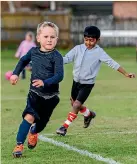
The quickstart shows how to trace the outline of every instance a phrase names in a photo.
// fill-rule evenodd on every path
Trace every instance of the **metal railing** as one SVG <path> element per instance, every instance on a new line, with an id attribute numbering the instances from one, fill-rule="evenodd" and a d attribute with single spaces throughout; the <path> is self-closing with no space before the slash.
<path id="1" fill-rule="evenodd" d="M 121 46 L 132 45 L 136 45 L 137 40 L 137 36 L 132 35 L 128 35 L 130 31 L 136 34 L 137 30 L 137 20 L 117 20 L 112 17 L 114 16 L 102 16 L 102 17 L 91 15 L 89 16 L 72 16 L 71 25 L 71 38 L 74 44 L 74 45 L 79 44 L 83 42 L 83 32 L 85 27 L 90 25 L 94 25 L 98 27 L 101 30 L 102 34 L 106 32 L 107 34 L 102 35 L 100 42 L 101 45 L 106 46 Z M 126 29 L 127 34 L 123 36 L 123 35 L 120 34 L 116 36 L 110 35 L 109 36 L 109 31 L 123 31 L 123 33 Z"/>

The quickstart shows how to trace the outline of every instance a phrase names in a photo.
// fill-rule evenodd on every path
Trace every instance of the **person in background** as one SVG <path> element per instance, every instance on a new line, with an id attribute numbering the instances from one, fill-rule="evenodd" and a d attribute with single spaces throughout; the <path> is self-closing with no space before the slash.
<path id="1" fill-rule="evenodd" d="M 25 40 L 22 41 L 19 46 L 15 55 L 16 58 L 20 58 L 27 54 L 27 53 L 32 47 L 36 47 L 36 45 L 34 41 L 35 40 L 35 36 L 33 32 L 29 31 L 30 32 L 27 32 L 25 36 Z M 27 67 L 23 69 L 21 76 L 22 79 L 25 79 L 26 77 L 26 70 L 24 69 L 28 69 L 27 70 L 31 71 L 31 67 L 32 63 L 31 62 L 26 66 Z"/>

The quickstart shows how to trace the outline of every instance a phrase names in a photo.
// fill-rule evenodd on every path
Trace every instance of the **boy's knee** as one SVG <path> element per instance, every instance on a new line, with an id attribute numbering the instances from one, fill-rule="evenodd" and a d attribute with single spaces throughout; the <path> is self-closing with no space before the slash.
<path id="1" fill-rule="evenodd" d="M 81 104 L 77 99 L 73 104 L 73 108 L 77 110 L 80 110 L 81 108 Z"/>
<path id="2" fill-rule="evenodd" d="M 35 118 L 33 118 L 35 117 L 29 114 L 26 114 L 24 118 L 26 120 L 30 123 L 32 123 L 30 124 L 34 123 Z"/>

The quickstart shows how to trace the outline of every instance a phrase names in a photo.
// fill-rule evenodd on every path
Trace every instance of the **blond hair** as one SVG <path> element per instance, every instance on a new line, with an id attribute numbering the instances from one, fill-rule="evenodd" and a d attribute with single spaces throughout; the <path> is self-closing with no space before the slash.
<path id="1" fill-rule="evenodd" d="M 48 27 L 52 27 L 55 31 L 58 38 L 59 32 L 59 27 L 58 29 L 57 25 L 53 24 L 55 23 L 45 21 L 43 22 L 39 24 L 38 23 L 37 30 L 37 36 L 41 31 L 41 29 L 48 26 Z"/>

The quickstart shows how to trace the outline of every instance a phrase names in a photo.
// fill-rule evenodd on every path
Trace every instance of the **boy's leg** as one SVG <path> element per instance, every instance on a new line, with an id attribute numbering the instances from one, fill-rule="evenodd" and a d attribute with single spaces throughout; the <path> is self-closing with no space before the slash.
<path id="1" fill-rule="evenodd" d="M 56 130 L 56 133 L 60 135 L 65 136 L 67 132 L 67 129 L 72 122 L 77 118 L 77 115 L 79 111 L 79 106 L 80 108 L 81 104 L 79 101 L 71 101 L 72 109 L 71 113 L 70 111 L 67 117 L 67 119 L 64 123 L 60 128 Z M 79 86 L 80 84 L 74 81 L 73 82 L 71 92 L 71 98 L 72 96 L 73 100 L 77 100 L 76 99 L 79 93 Z"/>
<path id="2" fill-rule="evenodd" d="M 20 124 L 16 139 L 17 143 L 17 144 L 13 152 L 13 155 L 14 157 L 18 157 L 22 156 L 23 146 L 24 143 L 26 139 L 28 133 L 31 126 L 34 121 L 34 117 L 29 114 L 27 114 L 24 118 L 21 124 Z"/>
<path id="3" fill-rule="evenodd" d="M 19 130 L 17 134 L 17 144 L 24 144 L 25 140 L 30 128 L 34 121 L 34 117 L 29 114 L 27 114 L 24 118 L 22 122 L 19 127 Z"/>
<path id="4" fill-rule="evenodd" d="M 95 113 L 87 108 L 86 106 L 81 105 L 80 111 L 79 111 L 84 117 L 85 118 L 90 116 L 91 115 L 95 117 Z M 70 99 L 72 107 L 73 105 L 74 101 L 75 102 L 71 97 Z"/>
<path id="5" fill-rule="evenodd" d="M 83 106 L 82 107 L 80 111 L 81 115 L 82 113 L 84 117 L 84 124 L 83 128 L 88 128 L 90 124 L 92 119 L 96 117 L 96 113 L 95 112 L 88 109 L 87 107 Z"/>
<path id="6" fill-rule="evenodd" d="M 81 102 L 77 100 L 77 98 L 79 94 L 79 90 L 80 84 L 74 81 L 73 82 L 73 83 L 71 91 L 71 100 L 72 110 L 73 111 L 69 112 L 68 117 L 64 124 L 62 125 L 67 129 L 72 122 L 77 118 L 77 115 L 80 109 L 82 104 L 81 103 Z"/>
<path id="7" fill-rule="evenodd" d="M 41 104 L 39 109 L 39 113 L 40 119 L 35 121 L 37 122 L 31 127 L 28 139 L 28 148 L 32 149 L 36 146 L 38 138 L 38 133 L 40 133 L 46 126 L 49 121 L 53 111 L 59 102 L 59 98 L 58 96 L 54 96 L 54 97 L 50 99 L 46 99 L 46 100 L 43 98 L 41 98 L 41 100 L 40 104 Z"/>
<path id="8" fill-rule="evenodd" d="M 90 110 L 85 106 L 81 105 L 80 112 L 82 114 L 84 114 L 82 115 L 86 117 L 90 115 Z M 72 107 L 73 105 L 75 101 L 75 99 L 74 101 L 72 97 L 70 98 L 71 104 Z"/>
<path id="9" fill-rule="evenodd" d="M 94 85 L 94 84 L 89 85 L 85 85 L 79 84 L 77 82 L 77 87 L 79 88 L 79 92 L 78 93 L 77 98 L 75 98 L 75 93 L 76 95 L 75 88 L 76 87 L 72 87 L 72 93 L 71 91 L 72 101 L 72 112 L 69 113 L 68 116 L 67 120 L 65 122 L 56 132 L 56 133 L 61 135 L 65 135 L 67 131 L 67 129 L 72 122 L 76 119 L 77 115 L 80 110 L 83 111 L 80 109 L 84 109 L 83 108 L 82 104 L 85 102 L 89 95 Z M 84 126 L 88 127 L 90 123 L 92 118 L 93 118 L 93 113 L 86 108 L 86 112 L 84 111 L 86 115 L 87 113 L 86 121 L 84 116 Z M 73 101 L 74 100 L 76 101 Z M 95 115 L 94 116 L 95 118 Z"/>
<path id="10" fill-rule="evenodd" d="M 22 73 L 21 76 L 22 74 L 22 79 L 25 79 L 26 77 L 26 71 L 27 70 L 23 69 Z"/>
<path id="11" fill-rule="evenodd" d="M 35 117 L 34 119 L 34 114 L 36 117 L 36 114 L 33 107 L 37 104 L 37 95 L 32 93 L 33 92 L 29 92 L 27 100 L 27 104 L 25 109 L 22 115 L 23 119 L 22 123 L 20 125 L 17 136 L 17 145 L 13 151 L 13 155 L 16 157 L 20 157 L 22 154 L 23 149 L 23 145 L 25 141 L 27 135 L 32 124 L 33 124 Z"/>
<path id="12" fill-rule="evenodd" d="M 90 124 L 91 120 L 96 116 L 95 112 L 94 112 L 90 110 L 86 107 L 82 105 L 80 111 L 81 115 L 82 113 L 84 117 L 84 126 L 82 127 L 87 128 Z M 85 104 L 84 103 L 90 94 L 92 89 L 93 89 L 94 85 L 95 84 L 88 84 L 90 85 L 85 85 L 79 92 L 79 94 L 77 98 L 79 101 L 84 102 L 81 104 Z"/>
<path id="13" fill-rule="evenodd" d="M 80 111 L 79 111 L 84 117 L 84 126 L 82 127 L 87 128 L 88 127 L 91 120 L 91 119 L 95 117 L 96 115 L 93 111 L 89 110 L 86 106 L 81 105 Z M 76 101 L 71 98 L 73 97 L 70 98 L 71 104 L 72 107 L 74 105 L 72 104 Z"/>
<path id="14" fill-rule="evenodd" d="M 75 100 L 72 107 L 72 111 L 70 112 L 69 113 L 67 117 L 67 119 L 64 123 L 60 128 L 56 130 L 56 133 L 60 135 L 65 136 L 67 132 L 67 130 L 70 125 L 77 117 L 77 115 L 80 109 L 82 104 L 81 105 L 81 101 L 80 103 L 77 99 L 76 102 Z"/>

